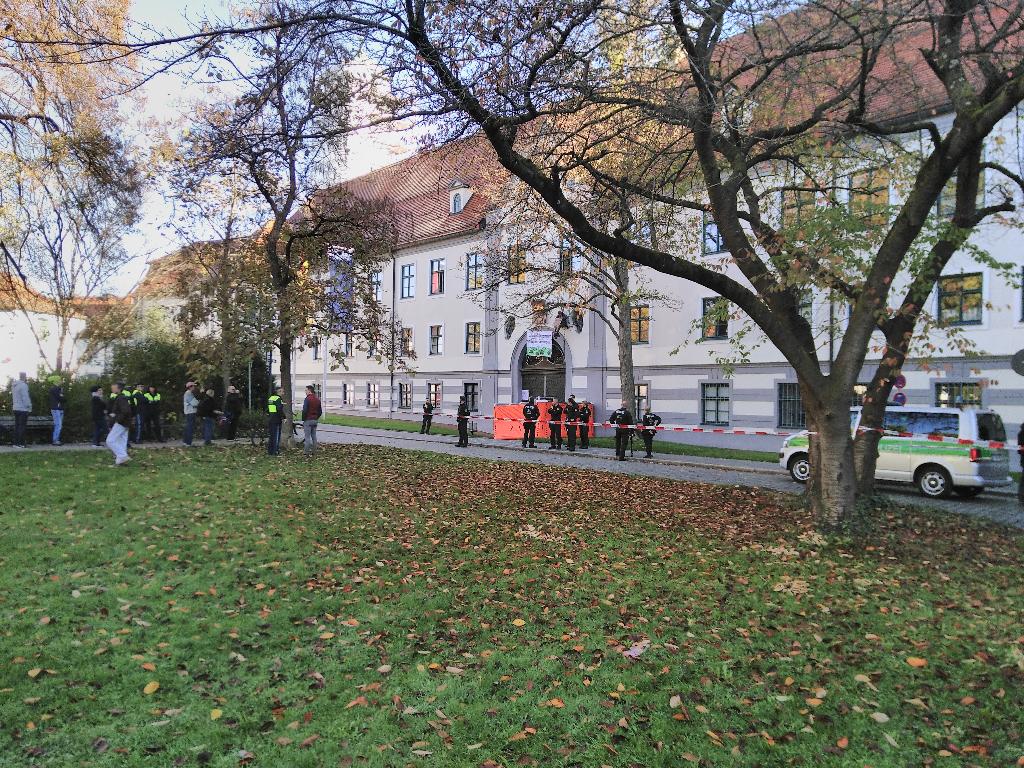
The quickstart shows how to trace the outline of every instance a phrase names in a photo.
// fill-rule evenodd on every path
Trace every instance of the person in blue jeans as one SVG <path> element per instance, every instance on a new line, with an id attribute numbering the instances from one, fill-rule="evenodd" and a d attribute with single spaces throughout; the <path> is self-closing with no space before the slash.
<path id="1" fill-rule="evenodd" d="M 280 442 L 284 412 L 283 388 L 279 386 L 267 401 L 268 429 L 268 455 L 280 455 Z"/>
<path id="2" fill-rule="evenodd" d="M 223 412 L 216 409 L 216 401 L 213 389 L 208 389 L 199 404 L 197 410 L 197 415 L 202 421 L 202 426 L 204 445 L 207 446 L 212 445 L 217 417 Z"/>
<path id="3" fill-rule="evenodd" d="M 197 386 L 195 382 L 189 381 L 186 385 L 186 390 L 183 397 L 183 405 L 185 421 L 183 432 L 183 444 L 187 446 L 192 446 L 197 411 L 199 400 L 196 394 Z"/>

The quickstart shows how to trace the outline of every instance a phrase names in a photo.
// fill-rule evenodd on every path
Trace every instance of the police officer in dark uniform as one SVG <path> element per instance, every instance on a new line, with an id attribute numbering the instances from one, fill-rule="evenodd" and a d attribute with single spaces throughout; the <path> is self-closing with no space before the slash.
<path id="1" fill-rule="evenodd" d="M 580 449 L 589 449 L 589 440 L 590 420 L 593 414 L 593 411 L 588 401 L 584 400 L 580 403 L 579 414 L 579 427 Z"/>
<path id="2" fill-rule="evenodd" d="M 617 458 L 620 462 L 626 460 L 625 452 L 628 445 L 631 432 L 631 427 L 634 421 L 632 413 L 629 410 L 627 400 L 622 400 L 620 408 L 616 409 L 609 417 L 609 421 L 616 425 L 615 434 L 615 449 Z"/>
<path id="3" fill-rule="evenodd" d="M 279 455 L 282 426 L 284 414 L 283 388 L 278 387 L 272 395 L 267 400 L 268 434 L 268 455 Z"/>
<path id="4" fill-rule="evenodd" d="M 457 447 L 468 447 L 468 431 L 470 416 L 470 410 L 467 404 L 465 395 L 460 397 L 457 413 L 458 439 Z"/>
<path id="5" fill-rule="evenodd" d="M 563 407 L 557 400 L 551 403 L 548 411 L 549 441 L 549 450 L 556 449 L 561 450 L 562 446 L 562 428 L 561 421 L 563 413 Z"/>
<path id="6" fill-rule="evenodd" d="M 151 384 L 147 391 L 143 393 L 143 397 L 145 405 L 145 429 L 150 438 L 154 438 L 160 442 L 164 442 L 161 424 L 161 417 L 162 399 L 157 387 Z"/>
<path id="7" fill-rule="evenodd" d="M 535 404 L 532 396 L 523 408 L 523 417 L 524 421 L 523 425 L 524 431 L 522 442 L 524 448 L 528 446 L 534 449 L 535 445 L 536 424 L 540 416 L 540 410 Z"/>
<path id="8" fill-rule="evenodd" d="M 574 395 L 571 395 L 567 402 L 565 410 L 567 445 L 567 451 L 574 452 L 576 448 L 576 443 L 579 414 L 579 407 L 575 400 Z"/>
<path id="9" fill-rule="evenodd" d="M 656 429 L 662 422 L 662 418 L 653 412 L 648 405 L 641 420 L 641 424 L 645 427 L 641 431 L 641 435 L 646 451 L 645 458 L 652 458 L 652 447 Z"/>
<path id="10" fill-rule="evenodd" d="M 420 434 L 430 434 L 430 430 L 432 422 L 432 417 L 434 410 L 434 406 L 428 399 L 424 403 L 422 411 L 422 418 Z"/>

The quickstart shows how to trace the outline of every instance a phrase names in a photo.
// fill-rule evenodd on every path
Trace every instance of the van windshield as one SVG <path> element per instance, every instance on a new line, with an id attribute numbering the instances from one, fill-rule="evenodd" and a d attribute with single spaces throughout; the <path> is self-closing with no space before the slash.
<path id="1" fill-rule="evenodd" d="M 983 440 L 989 440 L 1002 442 L 1006 440 L 1006 435 L 1004 426 L 1000 416 L 994 413 L 977 414 L 978 439 Z"/>

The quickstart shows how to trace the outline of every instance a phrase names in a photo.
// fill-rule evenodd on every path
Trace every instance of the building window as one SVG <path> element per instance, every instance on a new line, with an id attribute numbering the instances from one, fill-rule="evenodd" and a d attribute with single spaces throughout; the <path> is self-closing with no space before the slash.
<path id="1" fill-rule="evenodd" d="M 441 407 L 442 399 L 442 383 L 427 383 L 427 400 L 437 408 Z"/>
<path id="2" fill-rule="evenodd" d="M 632 344 L 645 344 L 649 343 L 650 314 L 649 306 L 642 305 L 630 308 L 630 335 Z"/>
<path id="3" fill-rule="evenodd" d="M 948 218 L 954 215 L 956 206 L 956 193 L 957 177 L 954 173 L 941 190 L 936 203 L 935 210 L 937 215 L 942 218 Z M 985 200 L 985 179 L 983 168 L 979 175 L 979 181 L 976 200 L 976 208 L 984 208 Z"/>
<path id="4" fill-rule="evenodd" d="M 404 356 L 409 356 L 413 354 L 414 345 L 413 344 L 413 328 L 402 328 L 400 336 L 401 342 L 401 354 Z"/>
<path id="5" fill-rule="evenodd" d="M 343 344 L 343 354 L 345 357 L 349 357 L 353 356 L 354 352 L 354 341 L 351 334 L 345 334 Z"/>
<path id="6" fill-rule="evenodd" d="M 798 383 L 779 383 L 778 388 L 778 427 L 803 429 L 806 425 L 806 418 Z"/>
<path id="7" fill-rule="evenodd" d="M 398 407 L 404 409 L 408 409 L 412 407 L 412 387 L 411 383 L 403 383 L 399 382 L 399 402 Z"/>
<path id="8" fill-rule="evenodd" d="M 511 284 L 521 284 L 526 282 L 527 263 L 526 254 L 521 248 L 516 247 L 509 250 L 508 258 L 508 282 Z"/>
<path id="9" fill-rule="evenodd" d="M 379 406 L 379 384 L 375 383 L 367 383 L 367 406 L 375 407 Z"/>
<path id="10" fill-rule="evenodd" d="M 935 397 L 934 406 L 939 407 L 980 407 L 982 403 L 981 388 L 980 384 L 975 382 L 942 382 L 935 384 Z"/>
<path id="11" fill-rule="evenodd" d="M 865 169 L 849 176 L 849 210 L 853 215 L 863 218 L 866 223 L 877 226 L 885 225 L 888 221 L 889 189 L 890 176 L 888 170 L 883 168 Z"/>
<path id="12" fill-rule="evenodd" d="M 703 212 L 703 253 L 708 254 L 723 252 L 725 248 L 723 239 L 718 226 L 712 217 L 707 212 Z"/>
<path id="13" fill-rule="evenodd" d="M 813 320 L 813 293 L 808 290 L 801 292 L 798 303 L 798 313 L 806 320 L 808 324 L 812 324 Z"/>
<path id="14" fill-rule="evenodd" d="M 479 412 L 479 384 L 475 382 L 464 382 L 464 394 L 467 406 L 471 412 Z"/>
<path id="15" fill-rule="evenodd" d="M 401 266 L 400 289 L 400 297 L 404 299 L 407 298 L 413 298 L 415 295 L 415 264 L 406 264 Z"/>
<path id="16" fill-rule="evenodd" d="M 461 193 L 457 192 L 453 194 L 451 204 L 451 214 L 458 214 L 462 212 L 463 208 L 463 202 Z"/>
<path id="17" fill-rule="evenodd" d="M 559 272 L 563 274 L 576 274 L 582 271 L 583 265 L 583 256 L 570 238 L 563 238 L 560 243 L 559 248 Z"/>
<path id="18" fill-rule="evenodd" d="M 702 338 L 707 339 L 723 339 L 728 338 L 728 327 L 727 304 L 724 300 L 716 297 L 705 297 L 702 302 Z"/>
<path id="19" fill-rule="evenodd" d="M 701 384 L 702 424 L 711 425 L 727 425 L 729 421 L 729 384 L 714 384 Z"/>
<path id="20" fill-rule="evenodd" d="M 354 402 L 354 385 L 347 383 L 342 383 L 341 387 L 342 397 L 342 403 L 345 405 L 352 405 Z"/>
<path id="21" fill-rule="evenodd" d="M 430 295 L 436 295 L 444 293 L 445 263 L 445 259 L 434 259 L 430 261 Z"/>
<path id="22" fill-rule="evenodd" d="M 481 350 L 481 324 L 478 322 L 470 322 L 466 324 L 465 351 L 468 354 L 478 354 Z"/>
<path id="23" fill-rule="evenodd" d="M 960 325 L 980 324 L 982 320 L 982 292 L 983 282 L 981 273 L 940 277 L 938 288 L 938 306 L 940 320 L 945 323 Z"/>
<path id="24" fill-rule="evenodd" d="M 381 302 L 383 298 L 382 288 L 383 282 L 383 273 L 380 271 L 375 271 L 371 277 L 371 284 L 373 297 L 376 302 Z"/>
<path id="25" fill-rule="evenodd" d="M 466 260 L 466 290 L 476 290 L 484 287 L 484 267 L 482 254 L 472 253 L 467 255 Z"/>
<path id="26" fill-rule="evenodd" d="M 439 355 L 443 354 L 443 326 L 439 325 L 431 325 L 429 328 L 429 355 Z"/>
<path id="27" fill-rule="evenodd" d="M 321 343 L 319 337 L 315 337 L 311 339 L 310 345 L 313 360 L 319 360 L 321 357 Z"/>
<path id="28" fill-rule="evenodd" d="M 636 419 L 638 422 L 644 409 L 650 405 L 649 392 L 649 384 L 645 383 L 639 383 L 634 385 L 634 397 L 636 413 Z"/>
<path id="29" fill-rule="evenodd" d="M 796 226 L 807 221 L 812 217 L 817 205 L 817 189 L 787 189 L 782 191 L 782 222 L 784 226 Z"/>

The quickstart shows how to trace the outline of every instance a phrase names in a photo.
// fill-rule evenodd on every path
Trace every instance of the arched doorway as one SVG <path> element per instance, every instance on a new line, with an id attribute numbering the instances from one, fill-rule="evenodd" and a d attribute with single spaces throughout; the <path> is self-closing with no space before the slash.
<path id="1" fill-rule="evenodd" d="M 560 343 L 556 339 L 552 346 L 552 358 L 527 356 L 525 346 L 519 354 L 519 378 L 521 390 L 529 390 L 529 395 L 536 398 L 542 397 L 564 399 L 566 390 L 566 362 L 564 352 Z"/>

